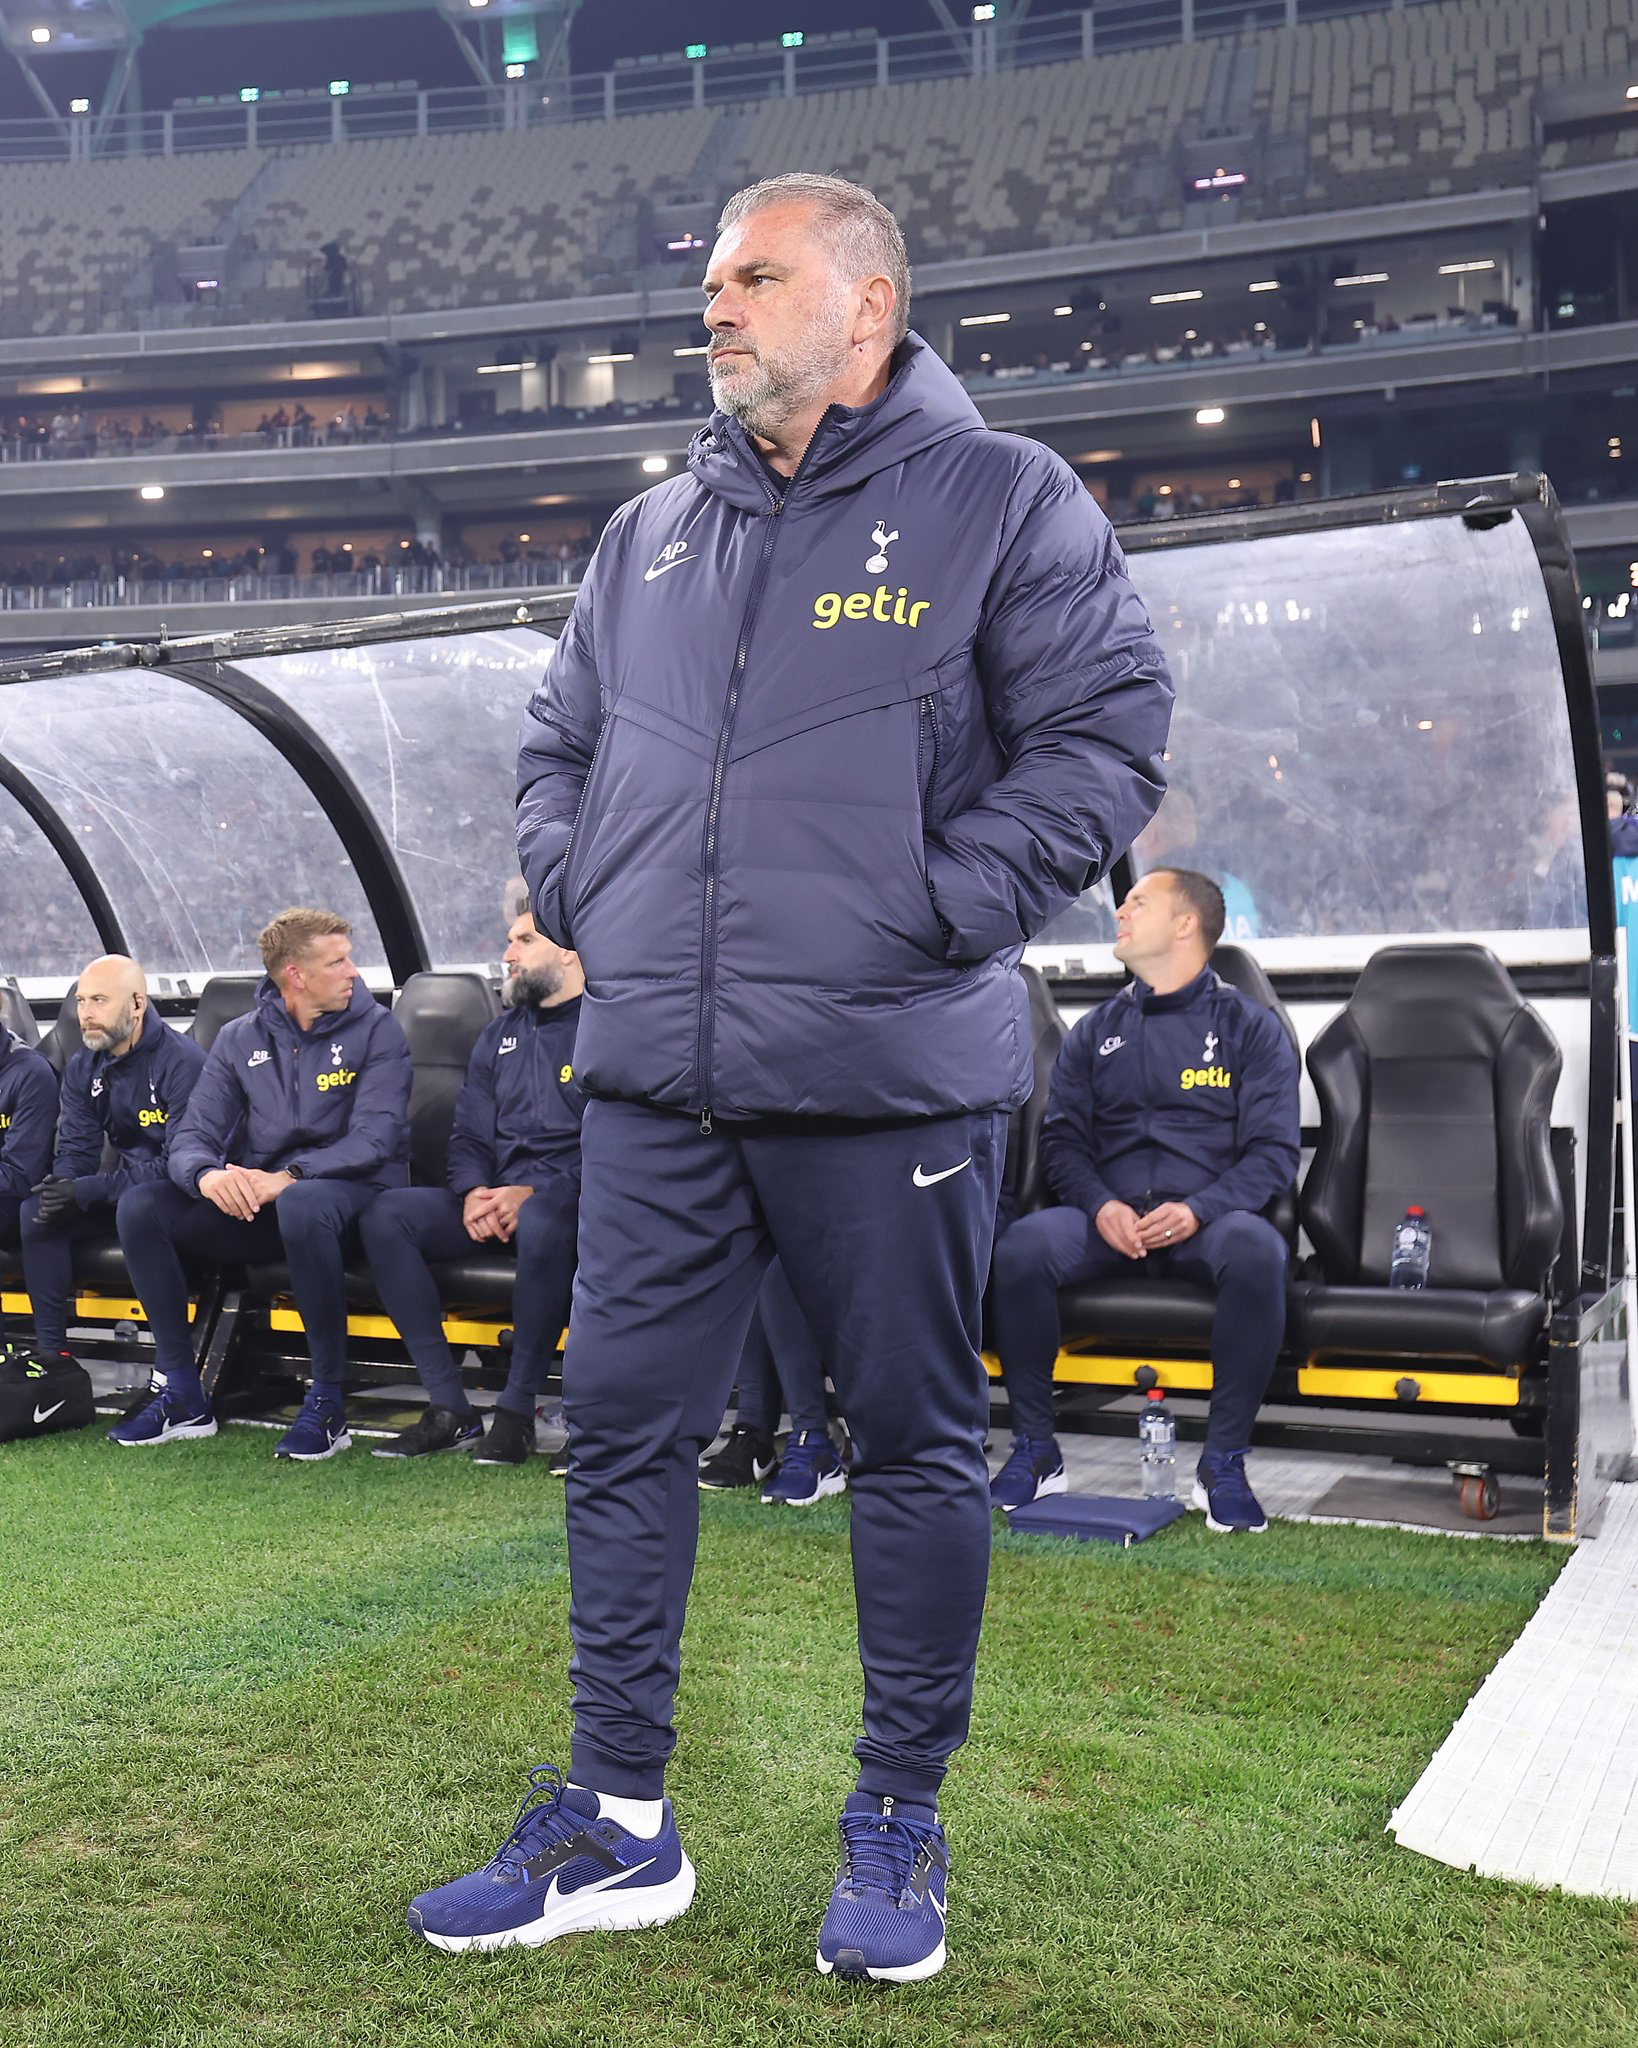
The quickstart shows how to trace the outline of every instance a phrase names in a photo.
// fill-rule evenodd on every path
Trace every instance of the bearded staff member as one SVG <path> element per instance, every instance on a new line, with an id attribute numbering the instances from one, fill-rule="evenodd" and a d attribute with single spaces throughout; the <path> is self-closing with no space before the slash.
<path id="1" fill-rule="evenodd" d="M 130 1188 L 165 1179 L 168 1144 L 207 1055 L 193 1040 L 170 1029 L 149 1006 L 144 972 L 137 962 L 120 954 L 91 960 L 78 979 L 75 1002 L 83 1049 L 70 1057 L 63 1076 L 53 1167 L 21 1209 L 23 1274 L 33 1308 L 36 1355 L 48 1361 L 73 1360 L 66 1343 L 74 1245 L 116 1235 L 117 1203 Z M 105 1145 L 113 1150 L 113 1163 L 103 1166 Z"/>
<path id="2" fill-rule="evenodd" d="M 1025 943 L 1116 858 L 1159 803 L 1171 694 L 1164 661 L 1107 522 L 1070 468 L 1039 444 L 990 432 L 951 372 L 907 327 L 910 279 L 898 223 L 862 187 L 804 173 L 753 185 L 728 203 L 704 283 L 715 416 L 691 446 L 687 474 L 629 503 L 612 518 L 527 717 L 520 761 L 519 846 L 540 929 L 579 954 L 586 976 L 575 1064 L 589 1100 L 582 1132 L 581 1258 L 565 1372 L 575 1729 L 566 1777 L 541 1770 L 512 1834 L 489 1864 L 412 1902 L 411 1926 L 444 1949 L 485 1948 L 671 1919 L 690 1903 L 695 1879 L 664 1793 L 681 1632 L 698 1530 L 697 1458 L 716 1432 L 764 1269 L 778 1254 L 855 1439 L 851 1520 L 865 1689 L 857 1784 L 841 1813 L 842 1865 L 817 1944 L 820 1971 L 899 1981 L 942 1967 L 947 1849 L 935 1804 L 948 1759 L 967 1731 L 990 1537 L 979 1320 L 1008 1114 L 1029 1092 L 1032 1039 L 1018 961 Z"/>

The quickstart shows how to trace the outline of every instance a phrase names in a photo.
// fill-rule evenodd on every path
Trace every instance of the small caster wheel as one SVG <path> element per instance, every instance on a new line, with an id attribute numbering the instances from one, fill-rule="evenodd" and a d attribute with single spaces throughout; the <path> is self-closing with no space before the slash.
<path id="1" fill-rule="evenodd" d="M 1481 1521 L 1494 1520 L 1499 1512 L 1499 1487 L 1493 1468 L 1457 1468 L 1454 1474 L 1458 1484 L 1460 1508 L 1464 1516 Z"/>

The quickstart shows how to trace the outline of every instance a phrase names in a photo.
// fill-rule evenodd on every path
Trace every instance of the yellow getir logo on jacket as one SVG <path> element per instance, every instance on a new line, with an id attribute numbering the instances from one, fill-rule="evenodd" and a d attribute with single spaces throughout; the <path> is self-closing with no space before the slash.
<path id="1" fill-rule="evenodd" d="M 922 614 L 931 608 L 930 601 L 910 601 L 907 587 L 899 587 L 896 592 L 885 585 L 878 585 L 874 592 L 864 591 L 844 595 L 836 592 L 822 593 L 814 601 L 813 629 L 829 630 L 842 621 L 868 621 L 917 628 Z"/>
<path id="2" fill-rule="evenodd" d="M 5 1113 L 0 1113 L 0 1130 L 5 1130 L 12 1127 L 12 1119 L 10 1115 Z"/>
<path id="3" fill-rule="evenodd" d="M 343 1069 L 321 1072 L 316 1078 L 316 1085 L 322 1092 L 349 1085 L 356 1081 L 357 1070 Z"/>
<path id="4" fill-rule="evenodd" d="M 565 1063 L 560 1067 L 559 1078 L 561 1084 L 569 1084 L 573 1078 L 572 1065 Z"/>
<path id="5" fill-rule="evenodd" d="M 140 1110 L 138 1114 L 139 1126 L 148 1127 L 165 1124 L 167 1120 L 167 1113 L 163 1108 L 154 1107 Z"/>
<path id="6" fill-rule="evenodd" d="M 1232 1083 L 1232 1074 L 1222 1066 L 1183 1069 L 1180 1075 L 1180 1085 L 1186 1090 L 1197 1088 L 1229 1088 Z"/>

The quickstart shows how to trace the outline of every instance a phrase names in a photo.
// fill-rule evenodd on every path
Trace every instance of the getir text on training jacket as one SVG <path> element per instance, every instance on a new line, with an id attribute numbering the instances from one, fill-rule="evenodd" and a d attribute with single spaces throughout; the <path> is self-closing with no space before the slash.
<path id="1" fill-rule="evenodd" d="M 525 720 L 520 756 L 519 851 L 542 930 L 578 951 L 586 974 L 576 1066 L 587 1092 L 721 1115 L 922 1116 L 1016 1106 L 1029 1092 L 1028 1006 L 1016 967 L 1022 946 L 1123 850 L 1159 804 L 1172 694 L 1164 659 L 1108 523 L 1069 466 L 1039 443 L 990 431 L 950 370 L 913 334 L 894 352 L 888 388 L 870 405 L 826 411 L 793 479 L 777 476 L 737 423 L 717 414 L 690 446 L 687 473 L 627 503 L 610 522 Z"/>
<path id="2" fill-rule="evenodd" d="M 1054 1194 L 1091 1215 L 1113 1198 L 1141 1210 L 1182 1199 L 1205 1226 L 1232 1210 L 1257 1211 L 1295 1180 L 1300 1158 L 1299 1056 L 1276 1015 L 1224 982 L 1208 967 L 1184 988 L 1161 996 L 1135 978 L 1120 994 L 1077 1021 L 1055 1063 L 1040 1143 L 1041 1163 Z"/>
<path id="3" fill-rule="evenodd" d="M 408 1178 L 408 1110 L 412 1073 L 408 1045 L 401 1025 L 358 979 L 345 1010 L 322 1015 L 303 1032 L 271 979 L 263 978 L 253 1010 L 221 1027 L 170 1151 L 169 1176 L 181 1187 L 196 1193 L 200 1176 L 230 1163 L 276 1172 L 294 1164 L 305 1177 L 357 1180 L 383 1188 L 405 1185 Z"/>

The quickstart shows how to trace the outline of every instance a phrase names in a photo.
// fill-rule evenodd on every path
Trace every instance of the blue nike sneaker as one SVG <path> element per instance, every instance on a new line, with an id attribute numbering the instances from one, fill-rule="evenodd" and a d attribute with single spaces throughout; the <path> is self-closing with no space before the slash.
<path id="1" fill-rule="evenodd" d="M 933 1805 L 855 1793 L 847 1799 L 839 1823 L 842 1851 L 837 1879 L 819 1936 L 816 1960 L 819 1973 L 854 1980 L 909 1982 L 931 1977 L 944 1966 L 948 1848 Z"/>
<path id="2" fill-rule="evenodd" d="M 568 1786 L 558 1769 L 540 1764 L 529 1771 L 529 1787 L 512 1830 L 492 1859 L 479 1869 L 416 1897 L 407 1908 L 408 1926 L 436 1948 L 451 1952 L 539 1946 L 563 1934 L 595 1929 L 624 1930 L 665 1923 L 686 1911 L 695 1891 L 695 1870 L 681 1848 L 670 1800 L 663 1801 L 662 1826 L 653 1838 L 638 1837 L 601 1813 L 596 1793 Z"/>
<path id="3" fill-rule="evenodd" d="M 107 1432 L 107 1440 L 123 1447 L 151 1446 L 184 1439 L 209 1438 L 217 1434 L 218 1424 L 209 1403 L 202 1394 L 181 1394 L 166 1386 L 150 1401 Z"/>
<path id="4" fill-rule="evenodd" d="M 1192 1493 L 1193 1506 L 1205 1510 L 1207 1528 L 1215 1533 L 1263 1533 L 1268 1529 L 1267 1519 L 1246 1478 L 1244 1451 L 1229 1453 L 1202 1451 Z"/>
<path id="5" fill-rule="evenodd" d="M 351 1448 L 352 1442 L 341 1403 L 332 1396 L 313 1388 L 309 1391 L 294 1422 L 275 1447 L 275 1458 L 317 1462 Z"/>

